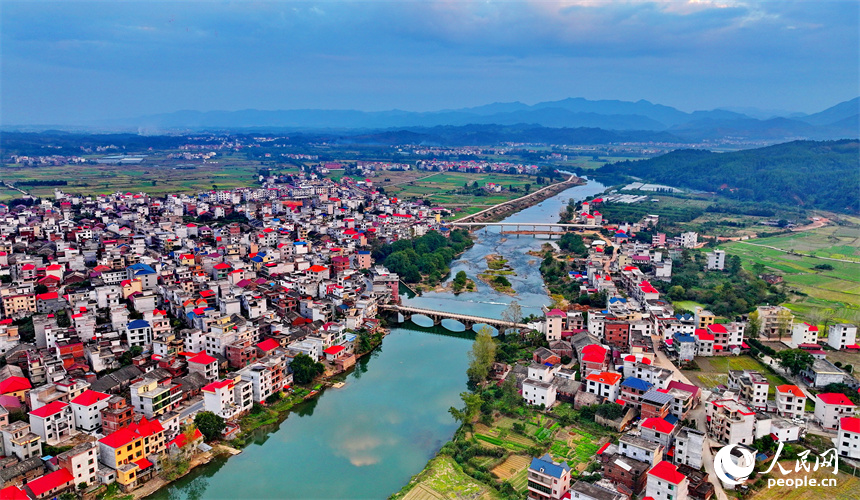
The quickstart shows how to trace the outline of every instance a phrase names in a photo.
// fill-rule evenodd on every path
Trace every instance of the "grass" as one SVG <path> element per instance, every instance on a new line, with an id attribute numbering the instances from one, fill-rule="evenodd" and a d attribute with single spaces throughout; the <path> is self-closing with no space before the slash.
<path id="1" fill-rule="evenodd" d="M 462 469 L 451 457 L 440 455 L 430 461 L 425 469 L 419 474 L 412 478 L 405 488 L 390 498 L 401 498 L 405 500 L 458 499 L 471 498 L 492 499 L 499 498 L 497 493 L 464 473 Z"/>
<path id="2" fill-rule="evenodd" d="M 695 361 L 701 371 L 683 371 L 691 380 L 702 388 L 709 389 L 727 383 L 729 370 L 754 370 L 762 374 L 770 383 L 769 394 L 774 397 L 776 386 L 788 383 L 785 379 L 773 372 L 768 367 L 752 357 L 744 355 L 745 356 L 703 357 L 697 357 Z"/>
<path id="3" fill-rule="evenodd" d="M 680 301 L 672 303 L 673 307 L 677 309 L 681 309 L 693 312 L 695 311 L 696 307 L 701 307 L 707 309 L 705 305 L 692 301 Z"/>

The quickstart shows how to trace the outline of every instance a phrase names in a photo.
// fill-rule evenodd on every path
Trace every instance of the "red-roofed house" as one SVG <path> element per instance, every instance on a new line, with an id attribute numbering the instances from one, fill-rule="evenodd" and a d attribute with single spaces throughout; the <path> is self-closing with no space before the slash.
<path id="1" fill-rule="evenodd" d="M 112 469 L 116 470 L 123 465 L 137 461 L 150 455 L 164 452 L 164 429 L 158 420 L 149 420 L 143 417 L 138 423 L 134 423 L 111 434 L 99 440 L 99 461 Z"/>
<path id="2" fill-rule="evenodd" d="M 256 345 L 257 349 L 257 353 L 258 359 L 268 355 L 273 351 L 281 347 L 279 342 L 274 339 L 270 338 L 261 342 Z"/>
<path id="3" fill-rule="evenodd" d="M 688 496 L 688 489 L 689 481 L 686 476 L 678 471 L 676 466 L 665 460 L 657 464 L 648 471 L 648 476 L 646 486 L 646 495 L 658 500 L 687 500 Z"/>
<path id="4" fill-rule="evenodd" d="M 252 387 L 249 381 L 244 381 L 240 379 L 227 379 L 214 382 L 203 387 L 201 391 L 204 397 L 204 406 L 205 410 L 217 414 L 226 420 L 230 420 L 243 413 L 250 410 L 253 403 L 253 398 Z"/>
<path id="5" fill-rule="evenodd" d="M 54 446 L 70 438 L 76 433 L 74 430 L 74 419 L 71 407 L 67 402 L 55 401 L 30 412 L 30 424 L 33 432 L 41 437 L 49 446 Z"/>
<path id="6" fill-rule="evenodd" d="M 183 431 L 167 444 L 167 449 L 171 456 L 175 456 L 181 454 L 187 456 L 191 454 L 197 446 L 204 442 L 204 438 L 200 430 L 195 428 L 194 431 L 191 443 L 188 442 L 188 438 Z"/>
<path id="7" fill-rule="evenodd" d="M 329 268 L 324 266 L 318 265 L 313 265 L 306 270 L 307 274 L 315 280 L 319 281 L 325 279 L 329 279 Z"/>
<path id="8" fill-rule="evenodd" d="M 706 357 L 714 355 L 715 336 L 704 329 L 694 329 L 694 335 L 696 339 L 696 355 Z"/>
<path id="9" fill-rule="evenodd" d="M 855 459 L 860 459 L 860 418 L 854 417 L 841 417 L 839 427 L 839 432 L 836 444 L 838 455 Z"/>
<path id="10" fill-rule="evenodd" d="M 802 344 L 813 344 L 817 345 L 819 330 L 817 326 L 806 323 L 798 323 L 793 326 L 792 331 L 792 342 L 791 340 L 792 347 L 796 347 Z"/>
<path id="11" fill-rule="evenodd" d="M 94 432 L 102 428 L 101 411 L 107 407 L 110 395 L 91 390 L 87 390 L 79 396 L 71 400 L 70 404 L 74 417 L 75 427 L 86 432 Z"/>
<path id="12" fill-rule="evenodd" d="M 586 378 L 586 392 L 592 393 L 611 401 L 617 400 L 620 386 L 621 374 L 610 372 L 591 373 Z"/>
<path id="13" fill-rule="evenodd" d="M 653 417 L 643 420 L 640 426 L 641 437 L 649 441 L 661 444 L 666 449 L 670 449 L 676 429 L 674 425 L 662 418 Z"/>
<path id="14" fill-rule="evenodd" d="M 814 419 L 823 427 L 829 429 L 837 429 L 840 419 L 847 416 L 853 416 L 855 411 L 856 407 L 844 394 L 838 393 L 825 393 L 817 395 L 817 399 L 815 403 Z"/>
<path id="15" fill-rule="evenodd" d="M 217 379 L 219 375 L 218 370 L 218 360 L 204 352 L 202 352 L 188 359 L 188 367 L 189 373 L 198 373 L 204 377 L 208 381 L 213 381 Z"/>
<path id="16" fill-rule="evenodd" d="M 608 367 L 608 358 L 609 350 L 603 346 L 598 344 L 591 344 L 582 348 L 581 353 L 581 373 L 584 377 L 591 373 L 605 371 Z"/>
<path id="17" fill-rule="evenodd" d="M 74 477 L 70 472 L 65 469 L 59 469 L 27 483 L 24 488 L 32 498 L 37 500 L 57 497 L 61 493 L 75 486 Z"/>
<path id="18" fill-rule="evenodd" d="M 799 387 L 795 385 L 786 385 L 776 386 L 776 403 L 778 415 L 793 418 L 800 418 L 804 416 L 807 397 Z"/>
<path id="19" fill-rule="evenodd" d="M 564 328 L 564 321 L 566 317 L 566 313 L 565 313 L 559 309 L 553 309 L 545 312 L 545 323 L 546 327 L 545 334 L 546 339 L 550 342 L 558 340 L 561 340 L 562 332 Z"/>
<path id="20" fill-rule="evenodd" d="M 2 489 L 0 489 L 0 499 L 7 500 L 31 500 L 29 496 L 22 490 L 17 486 L 13 485 Z"/>
<path id="21" fill-rule="evenodd" d="M 0 381 L 0 395 L 7 396 L 12 396 L 18 398 L 21 403 L 25 402 L 26 393 L 33 387 L 27 378 L 22 377 L 12 376 Z"/>
<path id="22" fill-rule="evenodd" d="M 337 345 L 326 348 L 323 352 L 327 361 L 334 362 L 342 356 L 348 354 L 344 345 Z"/>

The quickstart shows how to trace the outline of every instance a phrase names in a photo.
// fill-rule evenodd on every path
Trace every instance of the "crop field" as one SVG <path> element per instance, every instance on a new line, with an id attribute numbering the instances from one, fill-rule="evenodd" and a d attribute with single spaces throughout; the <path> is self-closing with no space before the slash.
<path id="1" fill-rule="evenodd" d="M 565 461 L 573 468 L 581 471 L 589 461 L 593 459 L 600 446 L 598 438 L 585 431 L 574 428 L 570 428 L 558 433 L 550 448 L 550 453 L 555 461 Z"/>
<path id="2" fill-rule="evenodd" d="M 690 370 L 684 370 L 683 373 L 695 384 L 704 389 L 711 389 L 719 385 L 727 384 L 729 370 L 755 370 L 762 374 L 770 383 L 769 394 L 775 396 L 775 387 L 787 383 L 785 379 L 769 371 L 767 367 L 757 360 L 749 356 L 698 357 L 694 359 L 699 367 L 700 371 Z"/>
<path id="3" fill-rule="evenodd" d="M 0 179 L 11 182 L 26 180 L 67 180 L 69 185 L 57 187 L 66 192 L 88 195 L 104 194 L 118 191 L 143 192 L 155 195 L 178 192 L 192 193 L 212 189 L 216 185 L 220 190 L 254 185 L 258 163 L 247 160 L 243 155 L 225 155 L 204 163 L 198 160 L 168 160 L 155 156 L 146 158 L 142 163 L 134 165 L 73 165 L 17 168 L 7 166 L 0 169 Z M 21 186 L 35 196 L 53 196 L 55 186 Z M 0 195 L 10 198 L 21 196 L 16 192 L 10 192 L 7 196 L 5 189 Z"/>
<path id="4" fill-rule="evenodd" d="M 803 293 L 785 305 L 802 318 L 809 319 L 828 315 L 835 321 L 860 322 L 860 262 L 843 262 L 785 253 L 763 245 L 821 256 L 851 260 L 860 259 L 860 249 L 856 246 L 860 232 L 857 227 L 826 227 L 820 229 L 784 236 L 751 240 L 747 242 L 734 242 L 721 245 L 730 255 L 739 255 L 744 267 L 754 273 L 773 273 L 781 275 L 788 286 Z"/>
<path id="5" fill-rule="evenodd" d="M 496 493 L 464 473 L 460 466 L 450 457 L 442 455 L 434 458 L 421 474 L 413 479 L 416 483 L 402 498 L 406 500 L 467 499 L 478 499 L 487 500 L 496 498 Z"/>

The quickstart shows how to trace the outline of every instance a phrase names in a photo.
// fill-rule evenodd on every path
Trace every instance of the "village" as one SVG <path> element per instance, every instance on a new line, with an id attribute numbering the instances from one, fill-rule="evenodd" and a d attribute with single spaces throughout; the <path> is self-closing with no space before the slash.
<path id="1" fill-rule="evenodd" d="M 350 370 L 386 334 L 382 311 L 400 302 L 401 277 L 373 258 L 380 245 L 429 236 L 453 239 L 455 230 L 443 221 L 444 209 L 390 197 L 375 189 L 372 181 L 332 180 L 301 172 L 287 183 L 277 176 L 261 177 L 261 186 L 156 197 L 141 193 L 84 196 L 55 190 L 54 199 L 27 198 L 12 206 L 0 205 L 0 301 L 3 313 L 0 322 L 0 457 L 2 499 L 92 498 L 128 494 L 142 497 L 219 453 L 236 454 L 243 435 L 270 416 L 318 393 L 329 376 Z M 698 247 L 697 233 L 656 237 L 647 245 L 628 236 L 658 223 L 654 215 L 637 223 L 609 225 L 599 212 L 600 197 L 581 204 L 574 223 L 594 234 L 584 258 L 555 255 L 578 266 L 564 278 L 582 293 L 606 299 L 600 305 L 557 304 L 512 337 L 537 336 L 539 346 L 528 353 L 531 363 L 494 362 L 489 379 L 515 385 L 519 403 L 550 415 L 555 407 L 597 408 L 593 421 L 621 435 L 582 436 L 581 447 L 554 447 L 522 468 L 520 495 L 540 500 L 570 498 L 604 500 L 635 498 L 707 500 L 724 489 L 713 474 L 712 448 L 730 443 L 752 447 L 764 438 L 790 444 L 813 432 L 834 440 L 840 457 L 860 459 L 860 419 L 854 418 L 856 407 L 844 394 L 821 392 L 829 384 L 841 384 L 856 392 L 860 381 L 826 359 L 830 351 L 857 352 L 856 325 L 830 324 L 825 338 L 814 325 L 794 321 L 789 310 L 776 306 L 758 306 L 755 332 L 747 320 L 720 318 L 703 308 L 679 314 L 651 283 L 670 279 L 676 252 Z M 768 339 L 779 342 L 790 333 L 786 348 L 806 352 L 816 360 L 794 377 L 752 345 Z M 728 370 L 726 384 L 704 385 L 687 370 L 700 358 L 747 360 L 752 368 Z M 726 266 L 725 252 L 709 253 L 707 268 L 718 271 Z M 775 375 L 757 370 L 756 356 L 787 381 L 774 385 Z M 491 444 L 504 442 L 488 428 L 473 435 Z M 583 450 L 591 450 L 575 470 L 565 461 Z M 558 431 L 541 423 L 535 432 L 548 439 Z"/>

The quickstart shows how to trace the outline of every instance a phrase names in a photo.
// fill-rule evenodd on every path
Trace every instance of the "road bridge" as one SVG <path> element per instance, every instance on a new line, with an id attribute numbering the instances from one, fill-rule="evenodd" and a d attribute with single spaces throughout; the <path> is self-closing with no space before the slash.
<path id="1" fill-rule="evenodd" d="M 427 317 L 432 320 L 434 325 L 440 325 L 443 319 L 452 319 L 457 321 L 464 325 L 467 330 L 473 328 L 477 324 L 486 324 L 497 329 L 528 328 L 528 325 L 523 323 L 514 323 L 500 319 L 491 318 L 454 313 L 394 304 L 378 306 L 380 310 L 396 312 L 403 316 L 404 321 L 409 321 L 413 315 L 421 315 Z"/>

